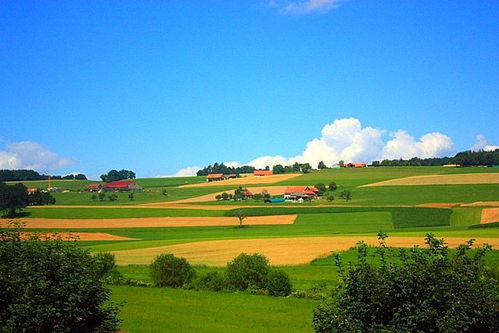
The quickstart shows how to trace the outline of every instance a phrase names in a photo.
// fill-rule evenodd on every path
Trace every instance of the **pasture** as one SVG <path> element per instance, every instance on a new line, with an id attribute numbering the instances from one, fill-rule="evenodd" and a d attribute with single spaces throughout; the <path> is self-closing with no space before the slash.
<path id="1" fill-rule="evenodd" d="M 81 191 L 84 182 L 76 186 L 76 181 L 63 181 L 75 189 L 68 193 L 54 193 L 58 205 L 26 208 L 22 219 L 26 224 L 28 232 L 60 232 L 64 236 L 71 232 L 80 237 L 79 245 L 95 252 L 111 252 L 115 254 L 119 270 L 125 277 L 146 283 L 150 282 L 148 263 L 160 253 L 172 253 L 186 258 L 194 265 L 198 276 L 215 271 L 223 273 L 225 264 L 241 252 L 263 253 L 290 276 L 295 291 L 327 293 L 338 283 L 339 277 L 330 254 L 339 250 L 347 261 L 354 261 L 357 253 L 349 249 L 361 240 L 373 245 L 377 244 L 376 235 L 380 230 L 389 234 L 388 244 L 397 247 L 421 246 L 426 233 L 431 231 L 438 237 L 445 237 L 450 247 L 455 247 L 473 237 L 480 244 L 485 242 L 499 248 L 499 229 L 496 204 L 499 200 L 498 169 L 485 168 L 399 167 L 326 170 L 314 171 L 309 174 L 240 178 L 239 182 L 255 191 L 265 188 L 275 195 L 282 194 L 286 186 L 328 184 L 333 181 L 338 185 L 333 203 L 322 199 L 309 203 L 264 204 L 257 200 L 234 201 L 213 201 L 217 193 L 234 191 L 238 184 L 227 181 L 206 183 L 203 177 L 137 179 L 146 191 L 135 193 L 132 201 L 126 193 L 117 193 L 118 201 L 93 200 L 90 193 Z M 283 298 L 237 293 L 128 286 L 112 286 L 114 301 L 126 301 L 123 311 L 123 330 L 127 332 L 209 331 L 218 332 L 236 329 L 240 331 L 311 332 L 312 311 L 318 304 L 317 299 Z M 444 184 L 419 183 L 408 186 L 397 182 L 408 177 L 412 179 L 454 179 Z M 487 266 L 499 266 L 499 250 L 487 255 Z M 352 200 L 347 202 L 338 197 L 342 190 L 351 190 Z M 391 182 L 390 186 L 363 186 L 385 181 Z M 482 179 L 483 184 L 469 183 L 472 177 Z M 238 215 L 243 217 L 243 228 L 239 227 Z"/>

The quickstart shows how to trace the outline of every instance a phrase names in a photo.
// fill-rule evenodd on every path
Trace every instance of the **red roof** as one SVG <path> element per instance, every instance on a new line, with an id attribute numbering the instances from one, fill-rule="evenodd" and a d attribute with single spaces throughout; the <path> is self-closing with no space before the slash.
<path id="1" fill-rule="evenodd" d="M 27 192 L 35 192 L 39 190 L 38 188 L 27 188 Z"/>
<path id="2" fill-rule="evenodd" d="M 271 170 L 255 170 L 254 173 L 255 176 L 262 176 L 273 175 L 273 171 Z"/>
<path id="3" fill-rule="evenodd" d="M 135 182 L 131 180 L 127 180 L 125 181 L 115 181 L 107 183 L 106 183 L 104 187 L 109 188 L 126 188 L 131 184 Z"/>
<path id="4" fill-rule="evenodd" d="M 102 185 L 100 184 L 91 184 L 86 188 L 92 189 L 96 189 L 100 187 Z"/>
<path id="5" fill-rule="evenodd" d="M 213 179 L 223 178 L 224 176 L 224 174 L 222 173 L 218 173 L 220 174 L 208 174 L 207 177 L 209 179 L 215 178 Z"/>
<path id="6" fill-rule="evenodd" d="M 287 187 L 284 193 L 287 194 L 300 193 L 310 195 L 315 195 L 318 191 L 319 190 L 312 186 L 289 186 L 291 187 Z"/>

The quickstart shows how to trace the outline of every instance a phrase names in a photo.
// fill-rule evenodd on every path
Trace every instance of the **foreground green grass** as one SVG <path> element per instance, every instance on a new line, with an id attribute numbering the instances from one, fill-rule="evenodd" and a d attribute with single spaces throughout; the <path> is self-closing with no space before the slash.
<path id="1" fill-rule="evenodd" d="M 202 291 L 177 290 L 166 288 L 154 288 L 119 286 L 112 286 L 112 300 L 118 302 L 125 302 L 120 315 L 124 320 L 122 329 L 127 332 L 292 332 L 311 332 L 312 311 L 318 305 L 317 301 L 305 299 L 287 298 L 276 298 L 238 293 L 221 293 Z"/>

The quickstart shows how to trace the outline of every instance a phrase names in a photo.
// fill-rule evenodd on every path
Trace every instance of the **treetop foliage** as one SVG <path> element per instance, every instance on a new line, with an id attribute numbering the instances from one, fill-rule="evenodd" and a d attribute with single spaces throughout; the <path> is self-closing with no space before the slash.
<path id="1" fill-rule="evenodd" d="M 206 176 L 206 175 L 215 173 L 230 174 L 252 173 L 256 169 L 255 168 L 251 166 L 231 167 L 227 166 L 223 163 L 214 163 L 213 165 L 209 165 L 206 167 L 202 169 L 197 171 L 197 176 Z"/>
<path id="2" fill-rule="evenodd" d="M 33 170 L 14 170 L 2 169 L 0 172 L 0 181 L 19 181 L 42 180 L 48 180 L 49 175 L 41 174 Z M 62 176 L 51 176 L 50 178 L 55 180 L 64 179 L 68 179 L 85 180 L 88 178 L 82 173 L 74 175 L 73 174 Z"/>
<path id="3" fill-rule="evenodd" d="M 342 282 L 330 300 L 318 307 L 314 313 L 313 327 L 317 332 L 499 332 L 499 285 L 497 280 L 486 271 L 483 259 L 490 246 L 486 245 L 472 250 L 473 239 L 458 247 L 454 252 L 449 250 L 443 239 L 438 239 L 428 233 L 425 240 L 427 248 L 398 249 L 390 249 L 385 242 L 386 234 L 378 233 L 379 247 L 371 248 L 362 242 L 357 244 L 358 258 L 356 263 L 343 264 L 340 256 L 336 254 L 335 259 Z"/>
<path id="4" fill-rule="evenodd" d="M 477 166 L 481 165 L 486 166 L 499 165 L 499 148 L 494 151 L 471 151 L 459 152 L 453 157 L 431 158 L 427 158 L 423 159 L 415 157 L 408 160 L 399 159 L 397 160 L 389 160 L 375 161 L 371 164 L 374 166 L 439 166 L 447 164 L 458 164 L 462 166 Z"/>
<path id="5" fill-rule="evenodd" d="M 136 178 L 136 174 L 132 171 L 123 169 L 119 171 L 112 169 L 114 170 L 110 170 L 107 174 L 100 175 L 100 178 L 105 182 L 109 182 L 121 180 L 134 179 Z"/>

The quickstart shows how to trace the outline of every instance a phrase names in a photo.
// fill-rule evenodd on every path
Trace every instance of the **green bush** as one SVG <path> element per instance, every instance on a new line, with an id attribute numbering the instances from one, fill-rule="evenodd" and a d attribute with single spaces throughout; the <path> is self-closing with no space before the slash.
<path id="1" fill-rule="evenodd" d="M 99 278 L 102 278 L 109 274 L 114 270 L 116 270 L 115 258 L 114 254 L 105 252 L 101 252 L 94 255 L 94 257 L 96 264 L 96 273 Z"/>
<path id="2" fill-rule="evenodd" d="M 215 291 L 220 291 L 226 289 L 227 285 L 226 281 L 223 275 L 216 271 L 214 272 L 209 272 L 201 277 L 198 282 L 198 287 L 201 289 L 205 289 Z"/>
<path id="3" fill-rule="evenodd" d="M 285 272 L 278 270 L 271 270 L 268 276 L 267 287 L 268 292 L 270 296 L 280 296 L 284 297 L 291 294 L 292 288 L 291 282 L 289 276 Z"/>
<path id="4" fill-rule="evenodd" d="M 227 264 L 226 275 L 228 284 L 239 290 L 246 290 L 250 287 L 258 289 L 265 289 L 266 287 L 268 276 L 270 269 L 267 258 L 260 254 L 253 254 L 251 255 L 242 253 Z"/>
<path id="5" fill-rule="evenodd" d="M 375 252 L 380 261 L 379 265 L 374 265 L 371 260 L 367 260 L 368 246 L 362 242 L 357 245 L 358 255 L 358 262 L 346 267 L 342 264 L 340 256 L 336 257 L 342 282 L 332 299 L 321 305 L 314 313 L 313 326 L 316 332 L 494 332 L 499 331 L 499 283 L 484 267 L 483 258 L 490 246 L 483 246 L 471 252 L 472 240 L 461 246 L 452 255 L 448 250 L 443 240 L 436 239 L 432 234 L 428 234 L 426 239 L 427 249 L 417 248 L 397 251 L 388 250 L 384 241 L 385 235 L 379 234 L 380 245 Z"/>
<path id="6" fill-rule="evenodd" d="M 195 275 L 195 272 L 186 259 L 176 257 L 172 254 L 162 254 L 155 258 L 155 259 L 150 266 L 152 280 L 156 286 L 165 287 L 165 286 L 177 288 L 181 287 L 190 282 Z"/>
<path id="7" fill-rule="evenodd" d="M 34 236 L 27 240 L 22 240 L 20 230 L 0 231 L 0 332 L 115 332 L 119 329 L 118 307 L 109 301 L 110 291 L 104 287 L 102 280 L 95 275 L 96 262 L 89 252 L 78 246 L 76 242 L 69 242 L 58 239 L 41 240 Z"/>

